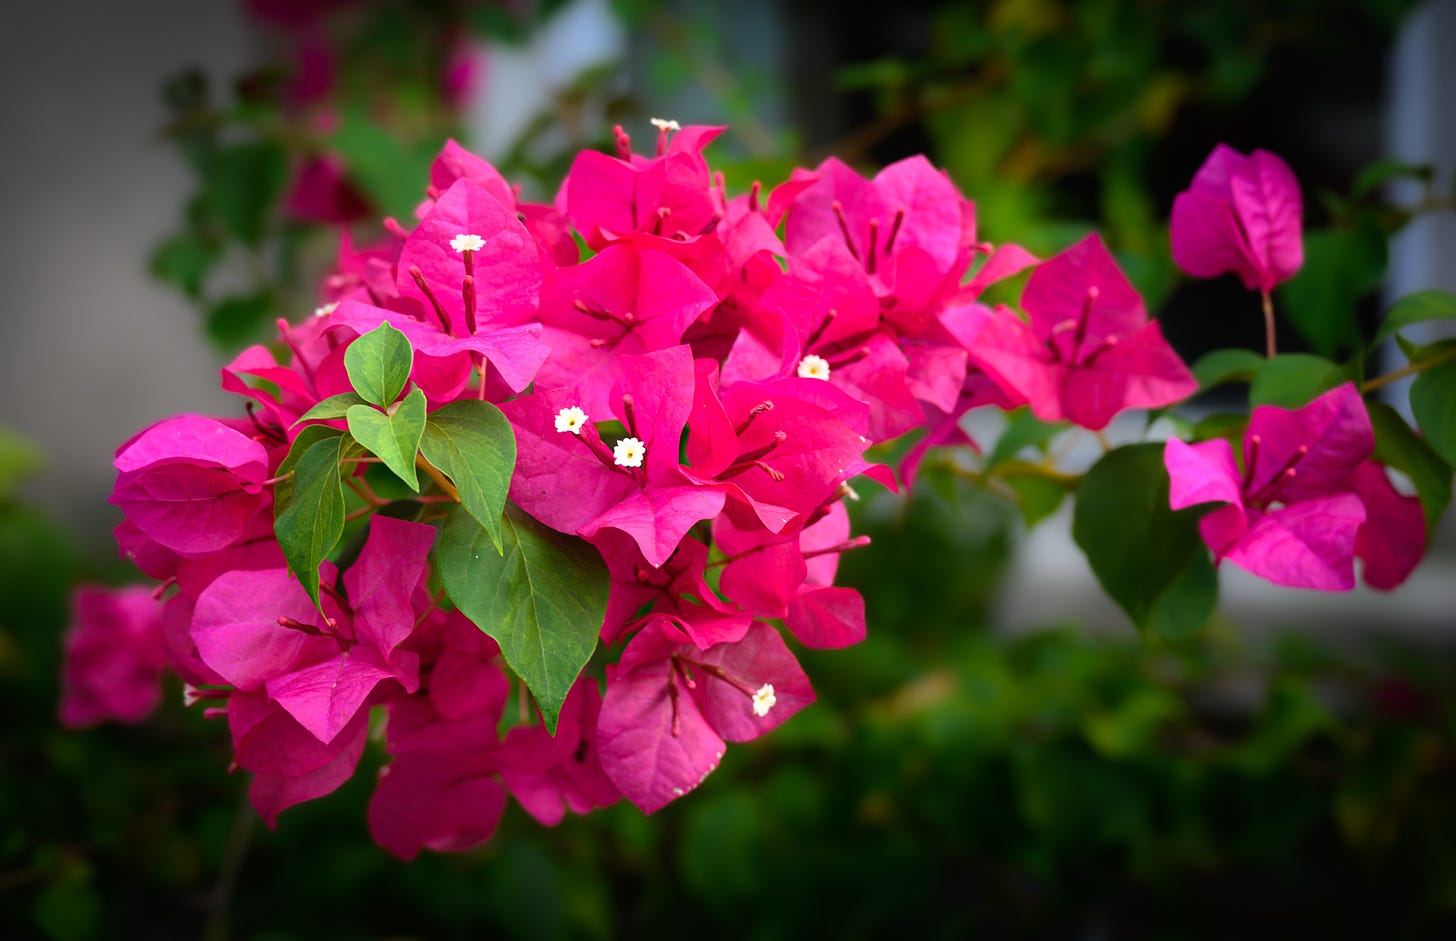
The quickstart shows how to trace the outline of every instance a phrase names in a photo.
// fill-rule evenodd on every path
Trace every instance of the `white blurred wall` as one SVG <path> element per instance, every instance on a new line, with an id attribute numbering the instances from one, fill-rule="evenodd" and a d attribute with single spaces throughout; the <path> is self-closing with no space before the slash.
<path id="1" fill-rule="evenodd" d="M 104 546 L 119 515 L 105 502 L 113 477 L 109 462 L 115 446 L 150 422 L 184 410 L 222 413 L 225 398 L 217 387 L 217 359 L 205 345 L 197 315 L 171 290 L 148 279 L 145 266 L 152 246 L 176 227 L 192 183 L 189 171 L 158 133 L 165 116 L 159 93 L 163 78 L 189 65 L 201 65 L 225 79 L 247 62 L 252 34 L 232 0 L 73 0 L 63 6 L 6 0 L 0 47 L 0 205 L 4 224 L 0 245 L 0 424 L 40 442 L 47 454 L 48 468 L 24 492 L 93 546 Z"/>

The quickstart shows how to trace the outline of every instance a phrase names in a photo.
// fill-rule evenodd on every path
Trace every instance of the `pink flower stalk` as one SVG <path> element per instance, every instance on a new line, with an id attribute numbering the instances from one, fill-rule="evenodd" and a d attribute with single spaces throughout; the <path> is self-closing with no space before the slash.
<path id="1" fill-rule="evenodd" d="M 1189 189 L 1175 197 L 1170 226 L 1172 253 L 1177 266 L 1193 277 L 1208 278 L 1227 272 L 1236 272 L 1247 288 L 1260 291 L 1266 332 L 1266 354 L 1272 358 L 1276 351 L 1274 312 L 1270 293 L 1277 284 L 1292 276 L 1302 266 L 1302 203 L 1298 183 L 1288 165 L 1278 156 L 1258 149 L 1248 157 L 1220 143 L 1198 171 Z"/>
<path id="2" fill-rule="evenodd" d="M 1122 273 L 1099 236 L 1092 235 L 1038 267 L 1027 282 L 1022 301 L 1030 322 L 1001 307 L 975 334 L 970 356 L 1011 396 L 1027 400 L 1036 416 L 1043 421 L 1067 420 L 1093 430 L 1101 430 L 1119 412 L 1129 408 L 1157 408 L 1180 400 L 1195 392 L 1197 384 L 1185 365 L 1163 338 L 1157 321 L 1149 321 L 1141 298 Z"/>
<path id="3" fill-rule="evenodd" d="M 95 586 L 77 587 L 71 598 L 72 620 L 66 636 L 59 717 L 63 725 L 76 729 L 106 721 L 139 722 L 154 710 L 161 698 L 160 674 L 165 661 L 162 628 L 162 608 L 149 586 L 114 589 Z"/>
<path id="4" fill-rule="evenodd" d="M 1165 461 L 1170 477 L 1170 505 L 1174 510 L 1206 503 L 1224 504 L 1201 518 L 1200 531 L 1218 561 L 1225 559 L 1277 584 L 1331 591 L 1350 590 L 1354 584 L 1353 562 L 1357 536 L 1368 515 L 1360 497 L 1350 491 L 1350 477 L 1374 449 L 1373 431 L 1362 399 L 1351 383 L 1325 393 L 1298 411 L 1263 405 L 1255 409 L 1243 440 L 1243 470 L 1238 468 L 1230 442 L 1221 438 L 1190 445 L 1173 438 L 1166 444 Z"/>

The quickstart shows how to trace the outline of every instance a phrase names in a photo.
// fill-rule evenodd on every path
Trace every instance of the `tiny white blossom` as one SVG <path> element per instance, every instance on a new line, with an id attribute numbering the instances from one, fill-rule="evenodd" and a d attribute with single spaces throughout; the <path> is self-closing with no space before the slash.
<path id="1" fill-rule="evenodd" d="M 485 246 L 485 241 L 480 235 L 466 233 L 457 235 L 450 240 L 450 246 L 458 253 L 481 250 Z"/>
<path id="2" fill-rule="evenodd" d="M 645 456 L 645 444 L 635 437 L 627 437 L 618 441 L 614 448 L 614 461 L 616 465 L 624 467 L 641 467 Z"/>
<path id="3" fill-rule="evenodd" d="M 555 417 L 555 430 L 559 432 L 568 432 L 580 436 L 582 427 L 588 418 L 584 410 L 577 406 L 571 406 L 562 409 Z"/>
<path id="4" fill-rule="evenodd" d="M 651 119 L 650 123 L 661 131 L 677 131 L 681 130 L 680 124 L 675 120 L 657 118 L 655 117 Z"/>
<path id="5" fill-rule="evenodd" d="M 752 707 L 755 714 L 760 717 L 765 717 L 777 702 L 773 685 L 765 683 L 752 695 Z"/>
<path id="6" fill-rule="evenodd" d="M 183 689 L 183 699 L 184 707 L 191 707 L 204 698 L 201 690 L 193 684 L 184 682 Z"/>
<path id="7" fill-rule="evenodd" d="M 817 355 L 811 354 L 802 358 L 797 369 L 797 375 L 801 378 L 810 378 L 828 380 L 830 373 L 830 368 L 827 360 Z"/>
<path id="8" fill-rule="evenodd" d="M 337 302 L 331 302 L 316 308 L 313 313 L 315 317 L 324 317 L 333 312 L 338 306 Z"/>

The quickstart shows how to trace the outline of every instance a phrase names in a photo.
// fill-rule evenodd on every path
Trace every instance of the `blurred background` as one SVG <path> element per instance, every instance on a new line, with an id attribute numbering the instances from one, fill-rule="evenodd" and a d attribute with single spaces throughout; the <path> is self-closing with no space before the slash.
<path id="1" fill-rule="evenodd" d="M 369 842 L 363 817 L 378 754 L 338 794 L 288 811 L 272 833 L 247 808 L 224 728 L 182 708 L 175 683 L 147 722 L 74 733 L 55 724 L 60 651 L 71 585 L 129 579 L 110 542 L 112 450 L 142 426 L 179 411 L 234 414 L 216 373 L 238 350 L 312 310 L 342 223 L 369 235 L 383 215 L 409 217 L 438 146 L 451 135 L 490 158 L 532 198 L 549 199 L 578 148 L 606 146 L 616 122 L 647 143 L 651 116 L 732 127 L 707 153 L 737 191 L 834 154 L 866 171 L 923 151 L 977 203 L 980 237 L 1052 253 L 1099 228 L 1187 361 L 1224 346 L 1262 346 L 1257 304 L 1232 277 L 1192 286 L 1167 257 L 1170 203 L 1217 142 L 1283 155 L 1304 187 L 1307 266 L 1278 293 L 1281 347 L 1347 357 L 1368 337 L 1389 299 L 1422 287 L 1456 288 L 1456 1 L 1278 0 L 1262 4 L 1141 0 L 853 3 L 389 0 L 76 0 L 61 14 L 40 4 L 9 4 L 0 42 L 0 201 L 9 223 L 0 269 L 7 295 L 0 363 L 0 920 L 4 937 L 209 939 L 722 936 L 1169 938 L 1312 935 L 1411 938 L 1456 936 L 1456 556 L 1449 524 L 1420 570 L 1393 597 L 1267 590 L 1225 567 L 1220 615 L 1197 637 L 1141 639 L 1104 598 L 1057 515 L 1032 530 L 1018 508 L 933 464 L 912 500 L 867 499 L 856 524 L 875 544 L 844 559 L 842 578 L 867 596 L 871 639 L 851 651 L 802 655 L 821 701 L 768 739 L 732 750 L 702 789 L 647 819 L 625 804 L 545 830 L 511 807 L 496 838 L 475 853 L 398 863 Z"/>

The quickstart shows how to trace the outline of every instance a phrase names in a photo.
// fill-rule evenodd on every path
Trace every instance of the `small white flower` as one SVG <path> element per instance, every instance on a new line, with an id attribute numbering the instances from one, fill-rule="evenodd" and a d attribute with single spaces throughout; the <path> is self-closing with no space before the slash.
<path id="1" fill-rule="evenodd" d="M 765 717 L 777 702 L 773 685 L 765 683 L 752 695 L 752 707 L 755 714 L 760 717 Z"/>
<path id="2" fill-rule="evenodd" d="M 580 436 L 582 427 L 588 418 L 584 410 L 577 406 L 571 406 L 562 409 L 555 417 L 555 431 L 560 432 L 568 432 Z"/>
<path id="3" fill-rule="evenodd" d="M 677 131 L 681 130 L 680 124 L 675 120 L 657 118 L 655 117 L 651 119 L 650 123 L 661 131 Z"/>
<path id="4" fill-rule="evenodd" d="M 481 250 L 485 244 L 485 240 L 479 235 L 466 233 L 457 235 L 450 240 L 450 246 L 458 253 Z"/>
<path id="5" fill-rule="evenodd" d="M 184 706 L 189 708 L 193 706 L 198 702 L 205 698 L 201 690 L 193 684 L 184 682 L 183 689 L 183 700 Z"/>
<path id="6" fill-rule="evenodd" d="M 619 466 L 626 467 L 641 467 L 645 456 L 645 444 L 635 437 L 627 437 L 618 441 L 614 448 L 614 463 Z"/>
<path id="7" fill-rule="evenodd" d="M 338 302 L 331 302 L 316 308 L 312 314 L 316 317 L 324 317 L 332 313 L 338 306 Z"/>
<path id="8" fill-rule="evenodd" d="M 828 380 L 830 373 L 830 368 L 827 360 L 817 355 L 811 354 L 802 358 L 797 369 L 797 375 L 801 378 L 808 378 Z"/>

